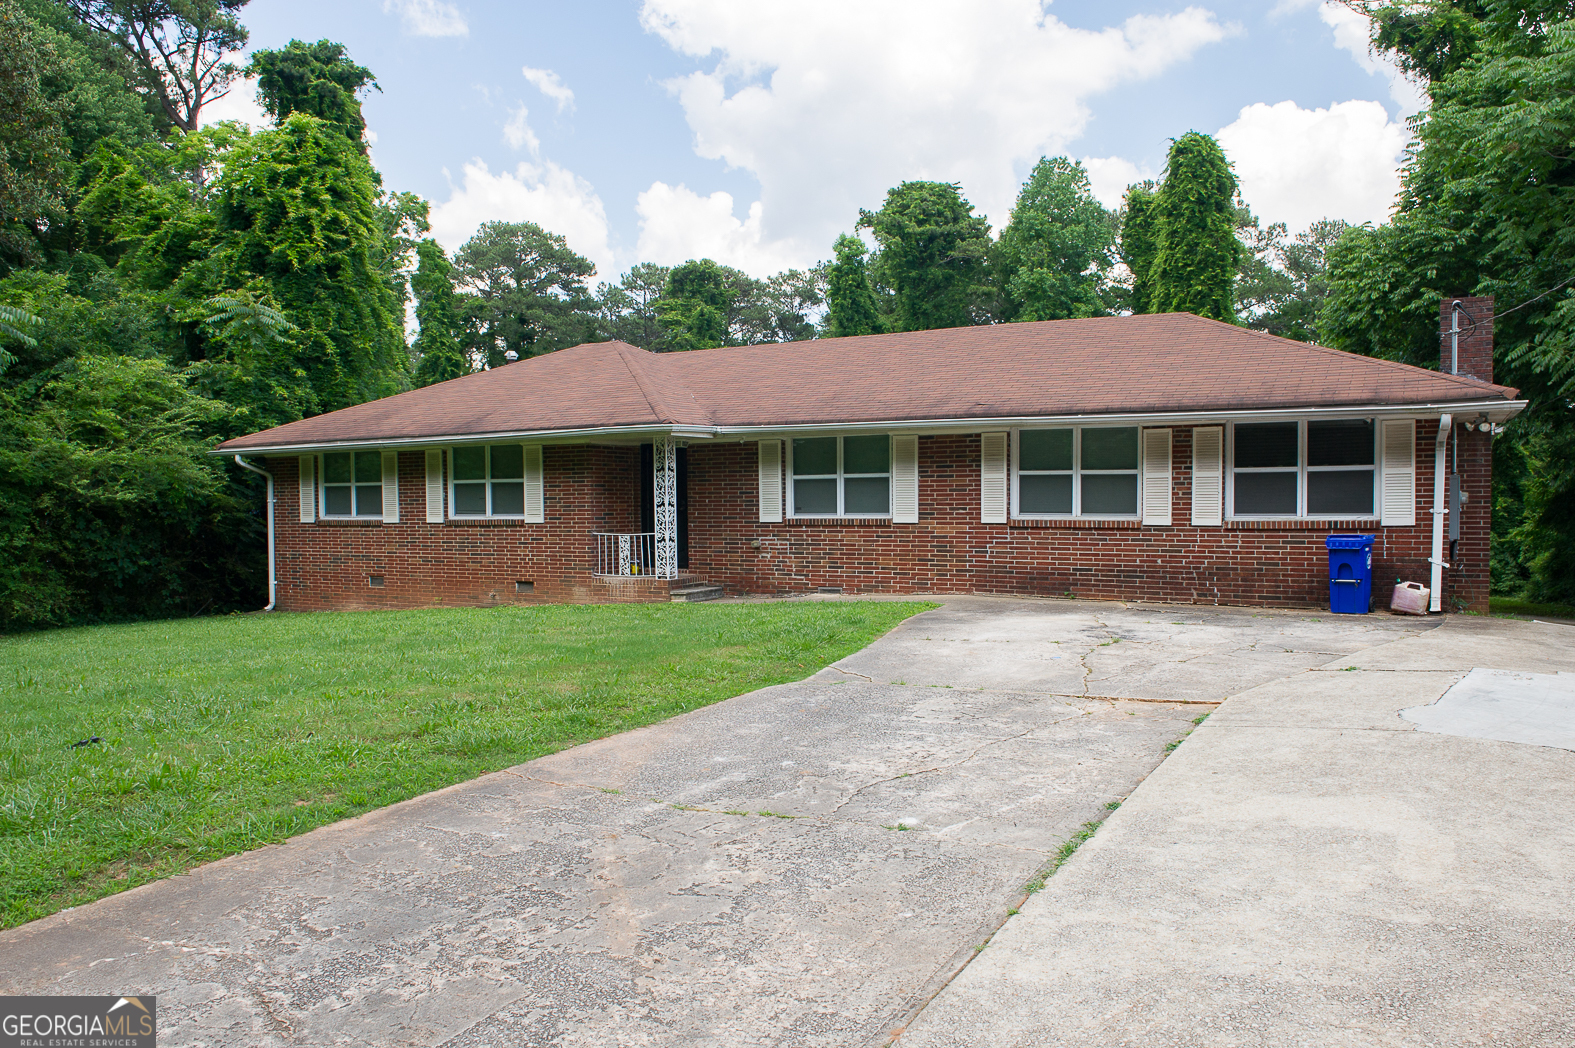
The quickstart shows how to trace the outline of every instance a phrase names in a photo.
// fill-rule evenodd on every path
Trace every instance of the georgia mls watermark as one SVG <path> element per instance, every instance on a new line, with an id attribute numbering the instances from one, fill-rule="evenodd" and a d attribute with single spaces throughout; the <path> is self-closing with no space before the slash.
<path id="1" fill-rule="evenodd" d="M 156 996 L 78 996 L 74 997 L 0 996 L 0 1048 L 156 1048 Z"/>

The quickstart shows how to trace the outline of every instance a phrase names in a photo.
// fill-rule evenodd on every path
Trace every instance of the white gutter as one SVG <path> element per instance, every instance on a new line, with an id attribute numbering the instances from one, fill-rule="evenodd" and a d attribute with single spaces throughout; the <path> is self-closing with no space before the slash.
<path id="1" fill-rule="evenodd" d="M 274 519 L 275 515 L 275 496 L 274 479 L 272 474 L 246 461 L 241 454 L 236 454 L 233 459 L 242 468 L 265 477 L 267 484 L 267 516 L 268 570 L 269 579 L 268 604 L 261 610 L 268 612 L 274 610 L 276 602 L 275 539 Z"/>
<path id="2" fill-rule="evenodd" d="M 1029 426 L 1082 425 L 1126 425 L 1179 426 L 1231 422 L 1279 421 L 1312 418 L 1417 418 L 1441 412 L 1481 414 L 1493 422 L 1504 422 L 1521 412 L 1529 402 L 1494 398 L 1474 401 L 1417 404 L 1151 413 L 1090 414 L 952 419 L 888 420 L 854 423 L 777 424 L 768 426 L 676 426 L 654 429 L 649 426 L 615 426 L 562 430 L 517 430 L 492 433 L 296 443 L 244 448 L 244 454 L 290 454 L 331 450 L 423 448 L 494 443 L 502 441 L 538 441 L 556 443 L 584 443 L 596 439 L 637 440 L 669 435 L 681 440 L 728 438 L 739 440 L 775 439 L 789 434 L 879 432 L 917 432 L 925 434 L 974 433 Z M 216 449 L 212 454 L 231 455 L 234 449 Z"/>
<path id="3" fill-rule="evenodd" d="M 1443 538 L 1447 508 L 1445 501 L 1446 484 L 1444 475 L 1447 438 L 1451 428 L 1452 416 L 1446 413 L 1440 415 L 1439 426 L 1435 442 L 1432 553 L 1430 560 L 1431 568 L 1431 579 L 1430 612 L 1441 612 L 1441 592 L 1443 581 L 1443 569 L 1449 566 L 1443 559 Z"/>

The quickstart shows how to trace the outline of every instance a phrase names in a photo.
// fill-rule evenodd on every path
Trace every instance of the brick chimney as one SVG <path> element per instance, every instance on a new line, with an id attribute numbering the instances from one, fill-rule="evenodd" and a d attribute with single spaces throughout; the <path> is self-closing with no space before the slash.
<path id="1" fill-rule="evenodd" d="M 1458 373 L 1489 383 L 1493 382 L 1493 328 L 1494 296 L 1474 297 L 1445 298 L 1441 301 L 1440 314 L 1441 321 L 1440 370 L 1448 374 L 1451 367 L 1452 314 L 1455 302 L 1459 302 Z"/>

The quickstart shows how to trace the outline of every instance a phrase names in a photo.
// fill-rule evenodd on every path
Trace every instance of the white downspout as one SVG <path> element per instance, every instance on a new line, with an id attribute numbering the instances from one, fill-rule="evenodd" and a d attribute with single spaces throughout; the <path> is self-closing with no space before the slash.
<path id="1" fill-rule="evenodd" d="M 262 610 L 272 612 L 279 588 L 279 581 L 274 573 L 274 475 L 267 470 L 260 470 L 240 455 L 236 455 L 235 464 L 260 475 L 268 481 L 268 606 Z M 1432 545 L 1439 545 L 1435 540 Z"/>
<path id="2" fill-rule="evenodd" d="M 1430 612 L 1441 612 L 1441 592 L 1444 568 L 1449 566 L 1443 561 L 1443 548 L 1446 507 L 1445 462 L 1447 439 L 1452 423 L 1451 414 L 1441 414 L 1435 442 L 1433 512 L 1433 533 L 1432 538 Z"/>

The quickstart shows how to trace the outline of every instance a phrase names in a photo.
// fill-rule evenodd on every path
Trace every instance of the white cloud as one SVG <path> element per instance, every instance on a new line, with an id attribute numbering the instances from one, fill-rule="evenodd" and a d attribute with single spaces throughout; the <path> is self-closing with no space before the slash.
<path id="1" fill-rule="evenodd" d="M 1407 77 L 1392 60 L 1379 56 L 1373 51 L 1370 41 L 1370 21 L 1365 15 L 1337 3 L 1325 2 L 1319 8 L 1319 18 L 1332 29 L 1336 46 L 1348 52 L 1368 74 L 1384 76 L 1387 80 L 1390 96 L 1399 109 L 1402 117 L 1416 114 L 1428 106 L 1429 101 L 1421 88 Z"/>
<path id="2" fill-rule="evenodd" d="M 639 260 L 670 266 L 695 258 L 707 258 L 758 276 L 801 265 L 808 246 L 792 241 L 769 241 L 762 233 L 763 205 L 758 201 L 751 204 L 746 220 L 735 218 L 733 195 L 720 190 L 704 197 L 681 184 L 675 187 L 658 181 L 638 197 L 636 207 L 641 229 L 637 249 Z"/>
<path id="3" fill-rule="evenodd" d="M 1234 31 L 1199 6 L 1164 16 L 1137 16 L 1099 31 L 1071 28 L 1045 12 L 1041 0 L 980 0 L 963 6 L 949 0 L 761 0 L 744 6 L 732 0 L 646 0 L 640 14 L 643 26 L 682 54 L 707 59 L 711 67 L 670 81 L 695 137 L 697 153 L 752 172 L 760 180 L 760 245 L 801 244 L 800 265 L 827 255 L 837 232 L 851 229 L 859 207 L 879 207 L 886 189 L 907 178 L 956 181 L 997 226 L 1006 219 L 1026 168 L 1041 156 L 1060 153 L 1081 134 L 1090 117 L 1088 100 L 1102 91 L 1154 76 Z M 657 193 L 649 205 L 680 202 Z"/>
<path id="4" fill-rule="evenodd" d="M 1386 108 L 1377 101 L 1348 101 L 1322 109 L 1303 110 L 1291 100 L 1274 105 L 1259 103 L 1243 108 L 1237 120 L 1219 131 L 1216 138 L 1234 164 L 1244 199 L 1265 222 L 1283 221 L 1294 232 L 1318 219 L 1326 217 L 1356 222 L 1385 220 L 1399 187 L 1399 165 L 1410 134 L 1403 123 L 1390 121 Z"/>
<path id="5" fill-rule="evenodd" d="M 451 253 L 463 244 L 483 221 L 530 221 L 567 238 L 570 248 L 594 261 L 601 279 L 616 279 L 617 269 L 609 241 L 608 221 L 602 202 L 589 182 L 549 160 L 539 163 L 520 163 L 513 172 L 494 173 L 478 158 L 464 165 L 462 185 L 450 187 L 450 199 L 433 206 L 430 216 L 433 236 Z"/>
<path id="6" fill-rule="evenodd" d="M 1081 162 L 1089 174 L 1091 189 L 1096 199 L 1107 208 L 1114 210 L 1122 205 L 1128 187 L 1135 183 L 1159 178 L 1158 174 L 1122 158 L 1113 156 L 1104 158 L 1083 158 Z"/>
<path id="7" fill-rule="evenodd" d="M 263 130 L 271 127 L 272 123 L 256 99 L 257 81 L 253 78 L 237 78 L 232 84 L 228 93 L 215 101 L 205 103 L 199 115 L 199 121 L 204 126 L 227 120 L 239 121 L 250 126 L 255 130 Z M 230 60 L 241 66 L 245 65 L 249 57 L 245 55 L 234 55 Z"/>
<path id="8" fill-rule="evenodd" d="M 454 36 L 468 36 L 469 31 L 468 24 L 464 16 L 455 5 L 444 0 L 383 0 L 383 13 L 398 12 L 405 32 L 417 36 L 441 37 Z"/>
<path id="9" fill-rule="evenodd" d="M 572 109 L 574 104 L 574 94 L 554 71 L 526 66 L 521 68 L 523 76 L 545 96 L 554 101 L 560 114 L 566 107 Z"/>
<path id="10" fill-rule="evenodd" d="M 503 130 L 504 140 L 515 150 L 526 148 L 534 157 L 540 154 L 540 141 L 527 121 L 528 115 L 528 108 L 521 102 L 517 109 L 510 109 L 510 117 Z"/>

